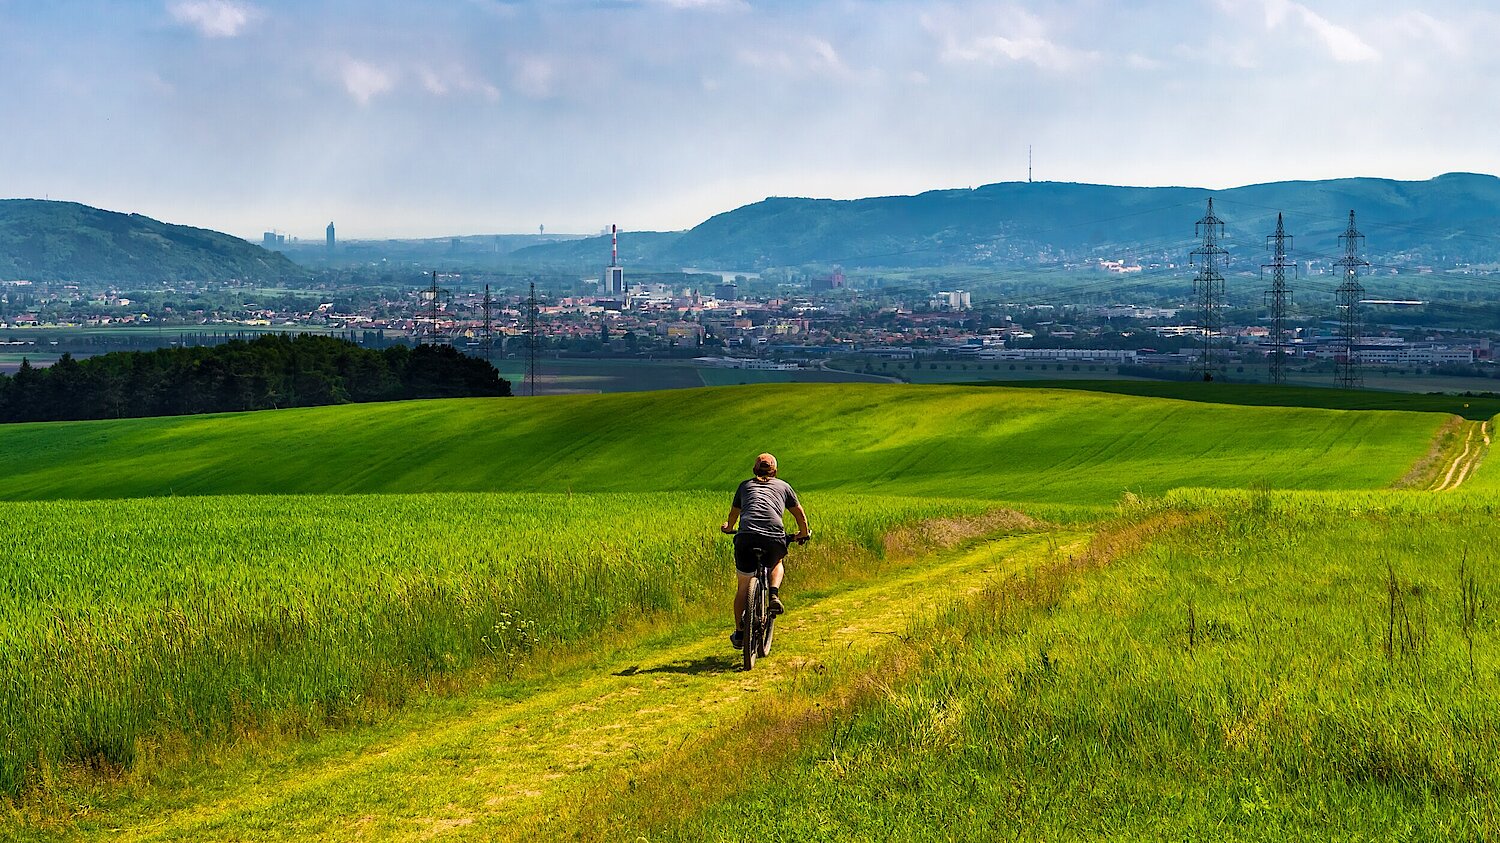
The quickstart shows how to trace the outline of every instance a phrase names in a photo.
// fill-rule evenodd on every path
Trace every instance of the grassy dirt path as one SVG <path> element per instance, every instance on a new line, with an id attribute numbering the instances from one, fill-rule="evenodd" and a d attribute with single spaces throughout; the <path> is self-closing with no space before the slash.
<path id="1" fill-rule="evenodd" d="M 1434 491 L 1445 491 L 1458 488 L 1484 459 L 1489 449 L 1491 438 L 1489 430 L 1489 422 L 1464 422 L 1462 447 L 1443 470 L 1441 478 L 1433 488 Z"/>
<path id="2" fill-rule="evenodd" d="M 778 624 L 777 650 L 751 673 L 742 673 L 727 640 L 727 623 L 704 623 L 642 641 L 609 655 L 529 683 L 501 683 L 467 697 L 427 700 L 379 725 L 255 754 L 189 776 L 190 781 L 146 787 L 95 815 L 81 817 L 74 833 L 127 841 L 196 840 L 364 840 L 497 839 L 554 813 L 567 794 L 601 777 L 664 755 L 702 731 L 729 728 L 757 706 L 772 705 L 777 693 L 807 679 L 853 681 L 874 651 L 916 619 L 981 587 L 991 576 L 1039 563 L 1082 547 L 1083 532 L 1005 537 L 925 558 L 874 582 L 816 595 L 796 593 L 794 559 L 788 594 L 789 611 Z"/>

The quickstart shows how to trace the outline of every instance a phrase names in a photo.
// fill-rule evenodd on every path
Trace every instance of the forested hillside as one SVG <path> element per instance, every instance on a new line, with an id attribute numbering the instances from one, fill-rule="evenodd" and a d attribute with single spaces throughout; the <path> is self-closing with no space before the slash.
<path id="1" fill-rule="evenodd" d="M 79 361 L 66 354 L 52 367 L 38 370 L 25 362 L 15 376 L 0 376 L 0 422 L 47 421 L 178 415 L 423 398 L 509 396 L 511 387 L 488 362 L 463 355 L 450 346 L 423 345 L 412 349 L 399 345 L 380 351 L 365 349 L 345 340 L 307 334 L 295 336 L 265 335 L 251 341 L 233 341 L 217 346 L 163 349 L 149 352 L 116 352 Z"/>
<path id="2" fill-rule="evenodd" d="M 202 281 L 231 279 L 273 281 L 306 275 L 306 271 L 282 255 L 229 235 L 204 229 L 165 223 L 136 214 L 117 213 L 75 203 L 26 199 L 0 200 L 0 280 L 65 281 L 119 283 L 143 283 L 186 280 Z"/>

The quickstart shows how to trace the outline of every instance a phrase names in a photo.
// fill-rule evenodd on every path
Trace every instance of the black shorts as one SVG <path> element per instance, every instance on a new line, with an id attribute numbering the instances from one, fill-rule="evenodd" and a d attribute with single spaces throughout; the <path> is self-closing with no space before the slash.
<path id="1" fill-rule="evenodd" d="M 780 538 L 762 534 L 747 532 L 739 532 L 734 538 L 734 552 L 736 568 L 741 574 L 752 575 L 758 573 L 756 548 L 761 549 L 767 567 L 774 567 L 776 563 L 786 557 L 788 550 L 788 540 L 784 537 Z"/>

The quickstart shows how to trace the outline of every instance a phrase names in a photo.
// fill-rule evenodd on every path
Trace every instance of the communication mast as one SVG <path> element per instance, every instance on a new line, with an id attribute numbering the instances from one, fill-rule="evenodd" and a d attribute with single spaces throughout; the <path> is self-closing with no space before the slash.
<path id="1" fill-rule="evenodd" d="M 536 396 L 538 370 L 538 350 L 539 342 L 537 332 L 537 304 L 534 280 L 530 285 L 530 294 L 528 300 L 528 325 L 527 330 L 528 344 L 528 362 L 526 380 L 529 396 Z"/>
<path id="2" fill-rule="evenodd" d="M 1198 300 L 1203 341 L 1200 368 L 1202 381 L 1212 381 L 1219 367 L 1218 352 L 1222 334 L 1222 313 L 1224 305 L 1224 277 L 1220 269 L 1228 264 L 1228 252 L 1218 244 L 1224 233 L 1224 222 L 1214 214 L 1212 198 L 1208 198 L 1206 215 L 1196 223 L 1195 234 L 1202 238 L 1202 244 L 1190 253 L 1190 264 L 1198 267 L 1198 272 L 1194 279 L 1194 294 Z"/>
<path id="3" fill-rule="evenodd" d="M 1359 252 L 1365 238 L 1355 227 L 1355 211 L 1350 210 L 1347 230 L 1338 238 L 1344 247 L 1344 257 L 1334 264 L 1344 270 L 1344 279 L 1337 289 L 1340 328 L 1339 339 L 1343 354 L 1335 360 L 1338 385 L 1347 388 L 1357 388 L 1362 386 L 1362 375 L 1359 364 L 1358 345 L 1362 336 L 1362 329 L 1358 306 L 1364 290 L 1358 279 L 1359 271 L 1370 266 L 1369 262 L 1359 258 Z"/>
<path id="4" fill-rule="evenodd" d="M 1271 288 L 1264 293 L 1270 304 L 1272 323 L 1271 327 L 1269 363 L 1271 383 L 1285 384 L 1287 351 L 1290 344 L 1287 337 L 1286 324 L 1287 310 L 1292 301 L 1292 293 L 1287 284 L 1287 269 L 1292 269 L 1295 275 L 1296 264 L 1287 260 L 1287 249 L 1291 247 L 1293 238 L 1285 233 L 1282 214 L 1278 213 L 1275 233 L 1267 237 L 1267 248 L 1273 252 L 1273 262 L 1262 265 L 1262 276 L 1268 268 L 1272 274 Z"/>

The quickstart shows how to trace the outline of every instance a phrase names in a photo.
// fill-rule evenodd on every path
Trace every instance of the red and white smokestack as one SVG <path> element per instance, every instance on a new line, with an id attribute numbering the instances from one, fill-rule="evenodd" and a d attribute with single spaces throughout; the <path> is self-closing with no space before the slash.
<path id="1" fill-rule="evenodd" d="M 618 253 L 617 230 L 617 226 L 613 224 L 611 226 L 612 248 L 612 253 L 611 266 L 618 266 Z"/>

